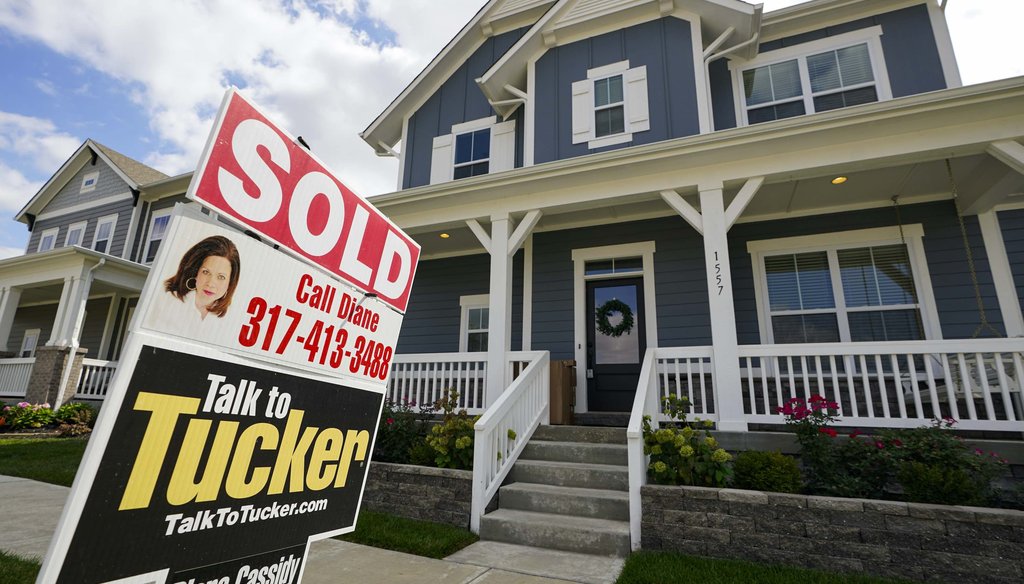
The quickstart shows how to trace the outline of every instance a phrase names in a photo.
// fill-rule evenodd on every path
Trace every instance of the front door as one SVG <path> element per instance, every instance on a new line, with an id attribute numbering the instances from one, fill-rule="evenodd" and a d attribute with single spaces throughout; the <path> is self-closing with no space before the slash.
<path id="1" fill-rule="evenodd" d="M 644 317 L 643 278 L 590 281 L 586 282 L 587 316 L 587 387 L 588 409 L 592 411 L 627 412 L 631 410 L 639 378 L 641 364 L 646 348 L 646 333 Z"/>

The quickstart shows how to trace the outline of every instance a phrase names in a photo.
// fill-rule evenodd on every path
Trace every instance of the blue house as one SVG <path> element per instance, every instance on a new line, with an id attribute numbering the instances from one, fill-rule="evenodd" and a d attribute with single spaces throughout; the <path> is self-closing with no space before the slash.
<path id="1" fill-rule="evenodd" d="M 547 401 L 535 398 L 549 359 L 576 361 L 575 407 L 579 417 L 617 411 L 628 425 L 632 546 L 639 545 L 639 490 L 646 466 L 640 446 L 640 419 L 645 413 L 661 420 L 660 396 L 687 397 L 692 415 L 713 421 L 720 432 L 744 432 L 783 422 L 774 409 L 791 398 L 822 394 L 840 404 L 843 426 L 914 427 L 952 415 L 963 429 L 1018 433 L 1024 429 L 1021 406 L 1024 264 L 1024 83 L 1020 78 L 963 87 L 939 1 L 814 0 L 773 12 L 736 0 L 492 0 L 360 135 L 379 155 L 399 158 L 398 191 L 374 198 L 374 204 L 421 242 L 423 252 L 392 375 L 392 397 L 425 401 L 444 389 L 458 388 L 468 409 L 485 413 L 477 426 L 478 481 L 474 526 L 531 432 L 516 419 L 545 421 Z M 511 444 L 501 435 L 514 426 L 521 437 Z"/>

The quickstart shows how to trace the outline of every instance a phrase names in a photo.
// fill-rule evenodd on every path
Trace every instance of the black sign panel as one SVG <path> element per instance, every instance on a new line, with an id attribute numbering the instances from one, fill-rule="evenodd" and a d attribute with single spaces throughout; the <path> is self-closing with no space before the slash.
<path id="1" fill-rule="evenodd" d="M 283 584 L 297 583 L 309 537 L 354 525 L 383 396 L 379 393 L 150 346 L 143 346 L 93 483 L 61 569 L 58 582 L 79 584 L 98 583 L 168 570 L 167 582 L 259 582 Z"/>

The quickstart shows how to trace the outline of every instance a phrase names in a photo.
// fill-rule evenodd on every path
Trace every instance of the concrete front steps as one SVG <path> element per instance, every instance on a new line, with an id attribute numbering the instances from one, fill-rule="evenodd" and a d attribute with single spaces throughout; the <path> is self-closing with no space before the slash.
<path id="1" fill-rule="evenodd" d="M 589 554 L 624 557 L 630 553 L 628 494 L 628 474 L 625 429 L 575 426 L 540 426 L 511 470 L 508 482 L 498 490 L 498 509 L 481 518 L 480 539 Z"/>

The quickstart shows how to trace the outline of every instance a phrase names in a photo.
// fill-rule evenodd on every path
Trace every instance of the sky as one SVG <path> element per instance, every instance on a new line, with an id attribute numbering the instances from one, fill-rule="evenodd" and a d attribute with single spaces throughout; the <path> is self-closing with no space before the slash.
<path id="1" fill-rule="evenodd" d="M 28 237 L 27 226 L 12 219 L 87 137 L 173 176 L 194 169 L 226 88 L 234 84 L 292 135 L 302 135 L 314 151 L 350 189 L 367 197 L 396 190 L 397 160 L 378 157 L 358 136 L 486 2 L 482 0 L 168 0 L 153 3 L 131 0 L 0 0 L 0 258 L 23 254 Z M 946 13 L 964 85 L 1024 75 L 1024 59 L 1019 58 L 1019 23 L 1024 21 L 1024 0 L 948 0 Z M 764 12 L 798 4 L 800 0 L 765 0 Z"/>

